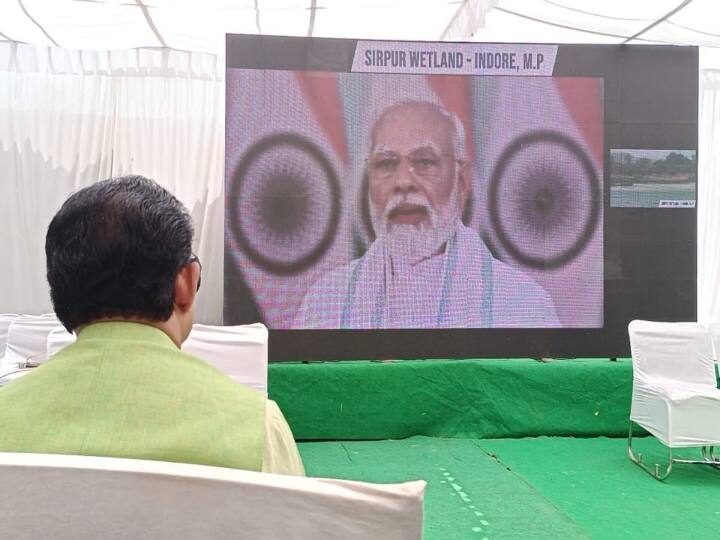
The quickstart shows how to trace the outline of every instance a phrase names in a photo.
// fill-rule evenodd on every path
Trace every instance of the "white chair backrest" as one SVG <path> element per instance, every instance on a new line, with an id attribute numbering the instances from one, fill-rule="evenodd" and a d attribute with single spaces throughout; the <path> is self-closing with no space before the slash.
<path id="1" fill-rule="evenodd" d="M 232 378 L 238 382 L 267 393 L 268 349 L 268 330 L 264 325 L 257 323 L 248 325 L 236 326 L 214 326 L 195 324 L 188 338 L 182 345 L 182 350 L 204 360 Z"/>
<path id="2" fill-rule="evenodd" d="M 52 329 L 60 323 L 52 313 L 46 315 L 22 315 L 13 319 L 9 327 L 5 354 L 2 360 L 2 368 L 10 369 L 29 361 L 42 364 L 47 358 L 47 338 Z"/>
<path id="3" fill-rule="evenodd" d="M 4 355 L 6 350 L 7 339 L 10 323 L 20 315 L 14 314 L 0 314 L 0 366 L 2 363 L 2 359 Z"/>
<path id="4" fill-rule="evenodd" d="M 46 345 L 46 357 L 49 359 L 60 350 L 71 343 L 75 342 L 76 338 L 75 334 L 69 333 L 61 324 L 52 329 L 47 338 Z"/>
<path id="5" fill-rule="evenodd" d="M 634 320 L 629 325 L 629 332 L 633 364 L 633 375 L 635 379 L 645 379 L 662 378 L 681 383 L 699 384 L 716 386 L 715 372 L 710 331 L 699 323 L 675 323 Z"/>
<path id="6" fill-rule="evenodd" d="M 110 538 L 119 539 L 151 538 L 156 540 L 199 539 L 231 539 L 276 540 L 282 538 L 305 540 L 419 540 L 422 535 L 424 481 L 384 485 L 338 480 L 295 477 L 204 466 L 128 459 L 35 454 L 0 453 L 0 525 L 3 537 L 17 539 L 53 538 L 57 540 Z"/>

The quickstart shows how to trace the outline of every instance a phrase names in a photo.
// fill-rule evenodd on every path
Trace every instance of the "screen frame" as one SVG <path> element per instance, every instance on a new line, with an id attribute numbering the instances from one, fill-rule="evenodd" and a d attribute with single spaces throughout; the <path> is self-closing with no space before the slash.
<path id="1" fill-rule="evenodd" d="M 270 330 L 269 361 L 429 358 L 572 357 L 629 357 L 627 325 L 633 319 L 672 321 L 697 320 L 697 208 L 619 208 L 610 206 L 610 149 L 678 149 L 698 151 L 698 47 L 651 45 L 591 45 L 559 44 L 552 72 L 552 77 L 592 77 L 604 80 L 603 252 L 604 262 L 604 327 L 595 329 L 560 328 L 554 329 L 505 329 L 501 328 L 389 330 Z M 359 40 L 349 39 L 284 37 L 228 34 L 226 42 L 226 68 L 350 72 Z M 225 256 L 225 299 L 230 286 L 243 305 L 224 305 L 224 324 L 256 323 L 261 313 L 246 285 L 227 279 L 230 262 Z M 445 48 L 464 44 L 441 42 Z"/>

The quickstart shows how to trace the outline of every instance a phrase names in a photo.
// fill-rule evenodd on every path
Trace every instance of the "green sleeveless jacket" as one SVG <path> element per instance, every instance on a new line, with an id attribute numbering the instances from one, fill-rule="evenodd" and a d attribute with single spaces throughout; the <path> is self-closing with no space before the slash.
<path id="1" fill-rule="evenodd" d="M 80 331 L 77 342 L 64 348 L 47 363 L 25 376 L 0 389 L 0 451 L 69 454 L 134 458 L 210 465 L 260 471 L 263 463 L 265 395 L 236 383 L 206 363 L 180 351 L 165 333 L 151 326 L 127 322 L 103 322 L 89 325 Z"/>

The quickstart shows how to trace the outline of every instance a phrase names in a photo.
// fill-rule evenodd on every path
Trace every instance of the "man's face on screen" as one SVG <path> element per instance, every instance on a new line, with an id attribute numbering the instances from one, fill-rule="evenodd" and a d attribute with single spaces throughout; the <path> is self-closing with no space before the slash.
<path id="1" fill-rule="evenodd" d="M 453 233 L 461 212 L 464 189 L 460 184 L 460 164 L 455 154 L 454 141 L 455 129 L 451 120 L 433 105 L 428 103 L 406 103 L 387 110 L 375 124 L 372 135 L 371 152 L 367 162 L 370 203 L 373 225 L 378 238 L 385 238 L 388 246 L 400 256 L 418 259 L 430 256 L 440 249 Z"/>

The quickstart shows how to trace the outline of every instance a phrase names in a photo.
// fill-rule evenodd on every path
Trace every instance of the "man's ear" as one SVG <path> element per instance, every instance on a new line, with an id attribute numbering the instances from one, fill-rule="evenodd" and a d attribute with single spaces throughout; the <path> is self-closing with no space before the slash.
<path id="1" fill-rule="evenodd" d="M 461 200 L 461 208 L 465 208 L 471 193 L 473 170 L 472 162 L 468 161 L 464 161 L 459 165 L 458 172 L 458 178 Z"/>
<path id="2" fill-rule="evenodd" d="M 200 269 L 198 264 L 191 263 L 184 266 L 177 275 L 174 286 L 174 306 L 182 313 L 189 311 L 192 307 L 197 293 L 197 284 L 200 277 Z"/>

